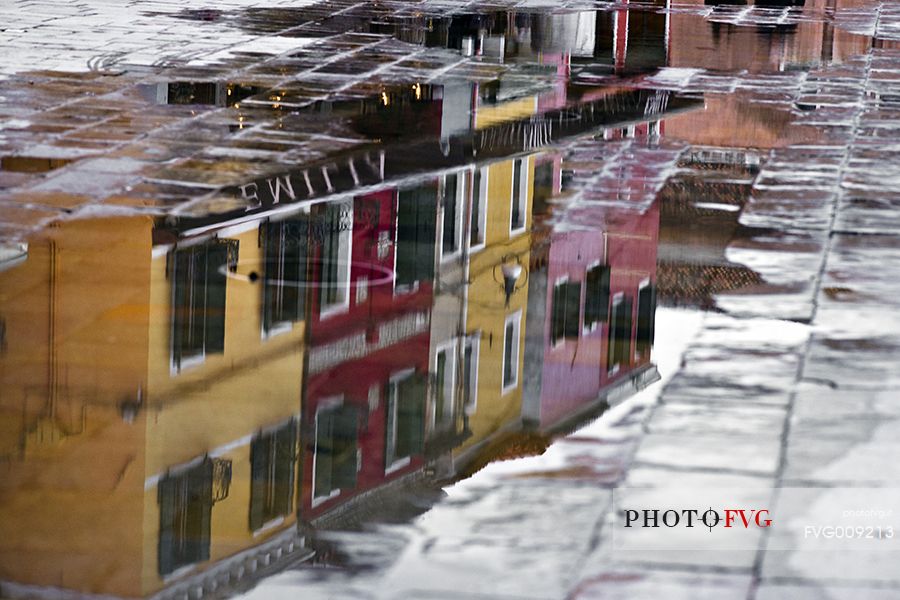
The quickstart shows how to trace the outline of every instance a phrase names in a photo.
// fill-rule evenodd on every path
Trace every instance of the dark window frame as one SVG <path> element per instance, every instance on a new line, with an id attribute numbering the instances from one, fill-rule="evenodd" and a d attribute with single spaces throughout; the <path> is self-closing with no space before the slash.
<path id="1" fill-rule="evenodd" d="M 649 354 L 653 346 L 655 334 L 655 316 L 657 301 L 657 289 L 655 283 L 649 282 L 639 287 L 638 294 L 637 323 L 636 332 L 635 351 L 639 358 Z"/>
<path id="2" fill-rule="evenodd" d="M 394 285 L 396 293 L 407 293 L 417 290 L 420 283 L 433 281 L 435 274 L 435 257 L 437 250 L 436 230 L 438 191 L 436 183 L 430 182 L 416 188 L 402 190 L 398 193 L 394 253 L 396 266 Z"/>
<path id="3" fill-rule="evenodd" d="M 207 560 L 210 556 L 211 530 L 211 513 L 213 502 L 213 461 L 205 457 L 200 463 L 174 473 L 169 473 L 158 482 L 157 498 L 159 509 L 158 560 L 158 572 L 160 576 L 166 576 L 181 568 Z"/>
<path id="4" fill-rule="evenodd" d="M 278 222 L 268 222 L 260 226 L 260 234 L 263 248 L 264 274 L 262 290 L 262 326 L 264 335 L 269 336 L 290 328 L 293 323 L 304 319 L 307 302 L 307 294 L 309 235 L 308 221 L 304 219 L 292 219 Z"/>
<path id="5" fill-rule="evenodd" d="M 326 500 L 346 490 L 351 490 L 356 488 L 359 468 L 359 435 L 360 411 L 354 404 L 341 403 L 318 409 L 315 418 L 315 426 L 312 500 L 313 504 Z"/>
<path id="6" fill-rule="evenodd" d="M 607 371 L 611 374 L 616 373 L 621 369 L 627 369 L 631 363 L 631 348 L 633 324 L 633 300 L 622 292 L 613 297 L 608 335 L 607 354 Z"/>
<path id="7" fill-rule="evenodd" d="M 519 365 L 520 361 L 521 342 L 522 310 L 505 317 L 503 333 L 503 356 L 501 376 L 501 395 L 508 393 L 520 385 Z"/>
<path id="8" fill-rule="evenodd" d="M 609 265 L 597 264 L 593 265 L 586 271 L 585 282 L 584 331 L 593 331 L 602 324 L 609 321 L 610 303 L 610 288 L 611 270 Z"/>
<path id="9" fill-rule="evenodd" d="M 384 467 L 386 474 L 407 465 L 412 457 L 421 454 L 424 449 L 425 425 L 425 408 L 427 400 L 427 376 L 413 369 L 407 369 L 393 374 L 386 385 Z"/>
<path id="10" fill-rule="evenodd" d="M 293 509 L 294 490 L 298 456 L 298 424 L 296 419 L 291 419 L 276 429 L 259 434 L 250 443 L 250 462 L 251 466 L 249 524 L 250 531 L 257 531 L 273 520 L 290 515 Z"/>
<path id="11" fill-rule="evenodd" d="M 236 267 L 239 245 L 237 240 L 215 238 L 203 243 L 174 249 L 168 256 L 168 274 L 171 278 L 171 368 L 174 374 L 196 362 L 202 362 L 208 354 L 224 353 L 227 280 L 226 270 L 232 270 Z"/>
<path id="12" fill-rule="evenodd" d="M 555 347 L 566 340 L 571 339 L 577 340 L 581 332 L 580 322 L 581 316 L 582 292 L 582 282 L 561 278 L 555 282 L 552 294 L 550 314 L 551 314 L 550 341 L 551 346 Z"/>

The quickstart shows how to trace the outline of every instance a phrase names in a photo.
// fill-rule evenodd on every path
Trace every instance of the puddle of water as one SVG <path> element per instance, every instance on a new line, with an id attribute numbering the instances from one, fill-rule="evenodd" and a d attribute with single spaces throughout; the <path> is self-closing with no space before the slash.
<path id="1" fill-rule="evenodd" d="M 383 8 L 350 10 L 336 17 L 320 7 L 245 13 L 234 21 L 251 30 L 302 35 L 360 32 L 453 52 L 416 57 L 403 77 L 378 79 L 388 51 L 363 61 L 322 59 L 313 78 L 271 87 L 214 77 L 137 84 L 141 105 L 164 111 L 210 107 L 208 130 L 185 129 L 159 145 L 189 144 L 188 136 L 243 142 L 166 164 L 148 184 L 190 197 L 167 214 L 140 214 L 106 204 L 107 216 L 64 220 L 0 252 L 0 463 L 6 468 L 0 493 L 0 541 L 0 577 L 10 594 L 43 594 L 52 589 L 126 597 L 235 594 L 304 560 L 330 566 L 365 564 L 366 548 L 336 541 L 332 531 L 367 529 L 374 523 L 407 523 L 441 499 L 440 490 L 498 461 L 549 452 L 531 478 L 610 485 L 621 477 L 625 453 L 590 461 L 554 463 L 564 438 L 658 381 L 655 314 L 658 305 L 717 311 L 720 293 L 763 289 L 762 275 L 728 258 L 728 244 L 757 232 L 739 222 L 771 149 L 821 141 L 823 132 L 798 124 L 791 102 L 761 98 L 732 80 L 702 89 L 706 77 L 786 73 L 834 62 L 866 49 L 868 42 L 811 21 L 748 28 L 649 7 L 602 11 L 397 16 Z M 60 168 L 67 160 L 7 156 L 1 170 L 34 173 Z M 133 162 L 93 162 L 100 183 L 132 175 Z M 506 69 L 483 76 L 449 74 L 461 58 Z M 185 20 L 220 21 L 226 16 L 213 9 L 181 14 Z M 386 535 L 378 552 L 400 554 L 410 545 Z M 449 488 L 451 505 L 481 483 Z M 214 179 L 228 168 L 243 177 L 238 185 Z M 598 446 L 621 443 L 605 430 L 595 435 Z M 42 194 L 62 194 L 75 181 L 66 180 Z M 241 162 L 237 150 L 267 152 Z M 441 76 L 416 77 L 438 63 Z M 358 42 L 335 42 L 336 54 Z"/>

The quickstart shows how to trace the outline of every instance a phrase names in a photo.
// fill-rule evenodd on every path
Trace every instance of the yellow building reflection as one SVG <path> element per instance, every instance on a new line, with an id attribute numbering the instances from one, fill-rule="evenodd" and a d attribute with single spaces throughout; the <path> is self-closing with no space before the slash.
<path id="1" fill-rule="evenodd" d="M 2 426 L 0 445 L 5 471 L 0 488 L 1 512 L 17 518 L 0 520 L 0 577 L 25 585 L 58 587 L 87 593 L 146 596 L 254 546 L 282 554 L 300 550 L 293 537 L 304 328 L 297 291 L 263 283 L 277 271 L 280 283 L 291 280 L 286 273 L 297 266 L 278 223 L 257 224 L 170 246 L 153 243 L 153 221 L 135 217 L 64 222 L 30 239 L 27 261 L 0 274 L 0 311 L 6 327 L 6 348 L 0 360 Z"/>

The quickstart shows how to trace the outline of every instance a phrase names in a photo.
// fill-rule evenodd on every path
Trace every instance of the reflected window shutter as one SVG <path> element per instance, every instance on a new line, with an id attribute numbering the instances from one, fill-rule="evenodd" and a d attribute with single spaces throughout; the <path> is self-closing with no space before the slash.
<path id="1" fill-rule="evenodd" d="M 556 285 L 553 290 L 552 307 L 551 342 L 554 344 L 563 337 L 565 329 L 565 285 Z"/>
<path id="2" fill-rule="evenodd" d="M 434 279 L 435 244 L 437 212 L 437 191 L 432 185 L 421 189 L 416 195 L 417 243 L 415 252 L 416 256 L 416 281 L 430 281 Z"/>
<path id="3" fill-rule="evenodd" d="M 609 284 L 610 270 L 607 266 L 597 265 L 588 272 L 586 280 L 585 299 L 585 326 L 600 322 L 606 322 L 608 319 L 609 305 Z"/>
<path id="4" fill-rule="evenodd" d="M 226 287 L 227 277 L 225 273 L 228 262 L 228 249 L 230 240 L 217 241 L 207 246 L 206 281 L 206 304 L 205 309 L 206 337 L 205 349 L 207 353 L 220 353 L 224 351 L 226 300 Z"/>
<path id="5" fill-rule="evenodd" d="M 398 404 L 398 444 L 397 459 L 422 453 L 424 440 L 424 416 L 426 400 L 427 386 L 426 377 L 418 372 L 402 382 Z"/>
<path id="6" fill-rule="evenodd" d="M 190 494 L 192 502 L 196 502 L 199 512 L 197 527 L 198 533 L 196 540 L 196 550 L 193 556 L 194 560 L 199 561 L 209 560 L 210 554 L 211 530 L 212 486 L 213 473 L 212 461 L 207 459 L 191 474 L 192 489 Z"/>
<path id="7" fill-rule="evenodd" d="M 190 308 L 188 304 L 188 294 L 191 282 L 186 278 L 189 272 L 190 250 L 176 250 L 172 262 L 174 271 L 172 281 L 173 290 L 172 303 L 172 357 L 175 365 L 180 366 L 183 354 L 185 319 Z"/>
<path id="8" fill-rule="evenodd" d="M 611 269 L 607 266 L 603 266 L 600 275 L 600 285 L 598 305 L 599 313 L 599 320 L 603 322 L 607 322 L 609 317 L 610 291 L 610 281 Z"/>
<path id="9" fill-rule="evenodd" d="M 265 331 L 269 331 L 279 316 L 275 314 L 276 298 L 276 286 L 272 284 L 271 278 L 278 260 L 278 246 L 281 241 L 277 223 L 267 222 L 260 226 L 260 236 L 263 241 L 263 249 L 264 262 L 262 266 L 264 275 L 262 287 L 263 325 Z"/>
<path id="10" fill-rule="evenodd" d="M 594 267 L 587 272 L 585 280 L 584 326 L 588 327 L 599 320 L 599 267 Z"/>
<path id="11" fill-rule="evenodd" d="M 632 363 L 633 357 L 632 340 L 633 342 L 634 317 L 633 313 L 634 301 L 630 298 L 626 298 L 626 312 L 625 314 L 626 318 L 625 329 L 623 337 L 624 341 L 624 353 L 625 363 L 629 365 Z"/>
<path id="12" fill-rule="evenodd" d="M 317 414 L 317 420 L 315 466 L 315 495 L 320 496 L 328 495 L 333 488 L 332 477 L 333 447 L 334 443 L 333 436 L 333 414 L 330 410 Z"/>
<path id="13" fill-rule="evenodd" d="M 335 441 L 336 451 L 334 469 L 334 486 L 343 489 L 355 489 L 357 482 L 357 459 L 358 443 L 359 411 L 357 407 L 352 405 L 344 405 L 335 415 Z"/>
<path id="14" fill-rule="evenodd" d="M 637 348 L 641 351 L 646 351 L 652 343 L 653 337 L 653 327 L 655 291 L 653 287 L 648 285 L 640 290 L 638 298 L 637 342 Z"/>
<path id="15" fill-rule="evenodd" d="M 580 324 L 579 326 L 580 308 L 581 286 L 580 282 L 569 282 L 564 285 L 565 293 L 565 329 L 564 334 L 566 338 L 577 339 L 579 336 Z"/>
<path id="16" fill-rule="evenodd" d="M 397 208 L 397 241 L 395 250 L 396 260 L 396 279 L 398 284 L 407 285 L 412 283 L 415 279 L 415 264 L 417 244 L 416 237 L 416 212 L 415 197 L 408 191 L 400 191 Z"/>
<path id="17" fill-rule="evenodd" d="M 622 308 L 622 304 L 615 304 L 611 310 L 611 320 L 608 328 L 607 337 L 607 370 L 611 370 L 616 363 L 619 343 L 618 343 L 620 312 Z"/>
<path id="18" fill-rule="evenodd" d="M 415 386 L 413 395 L 414 401 L 412 408 L 413 415 L 411 425 L 412 433 L 411 454 L 422 454 L 424 447 L 425 421 L 425 413 L 427 401 L 427 376 L 423 373 L 416 373 L 413 377 Z"/>
<path id="19" fill-rule="evenodd" d="M 393 419 L 391 407 L 392 397 L 392 386 L 397 384 L 387 383 L 383 389 L 383 394 L 385 411 L 384 442 L 384 467 L 387 469 L 395 457 L 395 451 L 393 454 L 390 448 L 392 428 L 392 419 Z"/>
<path id="20" fill-rule="evenodd" d="M 158 575 L 166 575 L 175 570 L 174 551 L 174 523 L 176 507 L 176 482 L 174 478 L 167 477 L 159 481 L 158 488 L 159 522 L 158 557 Z"/>
<path id="21" fill-rule="evenodd" d="M 286 317 L 293 321 L 298 321 L 303 318 L 305 309 L 306 288 L 304 284 L 307 278 L 308 261 L 307 256 L 307 243 L 305 237 L 305 223 L 293 221 L 285 225 L 285 241 L 287 245 L 286 260 L 286 276 L 288 280 L 285 287 L 286 303 Z"/>
<path id="22" fill-rule="evenodd" d="M 251 531 L 257 530 L 265 523 L 265 506 L 268 468 L 267 467 L 268 448 L 270 439 L 267 435 L 254 439 L 251 443 L 250 455 L 251 467 L 249 525 Z"/>
<path id="23" fill-rule="evenodd" d="M 618 342 L 617 360 L 624 367 L 629 366 L 631 362 L 630 357 L 632 326 L 632 300 L 626 297 L 623 301 L 620 308 L 620 318 L 618 321 L 617 344 Z"/>
<path id="24" fill-rule="evenodd" d="M 293 496 L 294 476 L 296 460 L 297 431 L 295 421 L 291 420 L 277 431 L 273 436 L 275 445 L 275 467 L 274 471 L 275 479 L 273 489 L 275 495 L 273 505 L 274 513 L 272 517 L 290 514 Z"/>

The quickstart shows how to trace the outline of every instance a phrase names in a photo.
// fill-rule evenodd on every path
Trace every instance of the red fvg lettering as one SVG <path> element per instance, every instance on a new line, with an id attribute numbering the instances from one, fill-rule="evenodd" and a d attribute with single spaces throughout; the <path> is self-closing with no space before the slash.
<path id="1" fill-rule="evenodd" d="M 768 517 L 769 511 L 752 509 L 749 512 L 744 509 L 725 509 L 725 528 L 731 528 L 735 522 L 736 517 L 740 517 L 740 524 L 742 523 L 745 529 L 754 524 L 758 527 L 769 527 L 772 520 L 767 518 L 763 519 L 763 516 Z"/>

